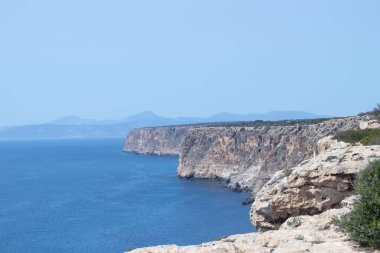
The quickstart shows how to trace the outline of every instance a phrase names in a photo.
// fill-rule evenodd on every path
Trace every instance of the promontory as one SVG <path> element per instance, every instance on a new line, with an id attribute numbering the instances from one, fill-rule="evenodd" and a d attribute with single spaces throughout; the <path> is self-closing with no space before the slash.
<path id="1" fill-rule="evenodd" d="M 167 155 L 179 155 L 179 164 L 177 170 L 179 176 L 185 178 L 216 179 L 222 181 L 231 189 L 249 191 L 254 199 L 250 213 L 251 222 L 261 232 L 229 236 L 218 241 L 191 246 L 166 245 L 133 250 L 134 253 L 141 252 L 369 252 L 374 250 L 361 248 L 354 242 L 347 239 L 345 235 L 337 231 L 332 222 L 333 217 L 338 217 L 350 211 L 355 197 L 353 193 L 353 182 L 355 175 L 373 161 L 380 158 L 380 145 L 365 146 L 359 143 L 349 143 L 333 138 L 336 134 L 350 130 L 371 129 L 380 129 L 379 121 L 370 115 L 352 117 L 309 120 L 265 122 L 261 121 L 196 125 L 141 128 L 130 131 L 126 140 L 124 151 L 144 154 Z"/>

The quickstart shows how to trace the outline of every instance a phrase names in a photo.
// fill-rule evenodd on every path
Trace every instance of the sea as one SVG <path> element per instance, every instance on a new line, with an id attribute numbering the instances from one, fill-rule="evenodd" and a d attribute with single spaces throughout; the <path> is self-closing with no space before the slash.
<path id="1" fill-rule="evenodd" d="M 91 140 L 81 140 L 0 141 L 0 252 L 15 253 L 19 252 L 26 253 L 63 252 L 120 253 L 138 247 L 166 244 L 188 245 L 211 241 L 226 235 L 256 231 L 249 222 L 249 207 L 241 204 L 248 194 L 229 191 L 217 182 L 206 180 L 185 180 L 178 177 L 176 171 L 178 156 L 148 156 L 122 152 L 124 139 L 113 139 Z"/>

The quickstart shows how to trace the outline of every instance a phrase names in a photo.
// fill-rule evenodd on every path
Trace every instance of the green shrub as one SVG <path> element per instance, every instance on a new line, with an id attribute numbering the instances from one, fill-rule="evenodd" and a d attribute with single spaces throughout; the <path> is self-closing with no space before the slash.
<path id="1" fill-rule="evenodd" d="M 297 227 L 301 225 L 301 221 L 298 217 L 294 217 L 289 219 L 288 218 L 287 225 L 292 228 L 293 228 Z"/>
<path id="2" fill-rule="evenodd" d="M 340 219 L 335 221 L 336 224 L 341 231 L 348 234 L 350 238 L 365 246 L 369 246 L 380 250 L 380 160 L 377 161 L 372 163 L 363 171 L 359 173 L 355 181 L 355 193 L 360 195 L 360 199 L 355 203 L 352 211 Z"/>
<path id="3" fill-rule="evenodd" d="M 315 240 L 310 242 L 313 244 L 320 244 L 325 242 L 326 241 L 319 240 Z"/>
<path id="4" fill-rule="evenodd" d="M 372 114 L 373 114 L 377 117 L 379 117 L 380 115 L 380 104 L 378 103 L 376 107 L 373 109 Z"/>
<path id="5" fill-rule="evenodd" d="M 359 113 L 358 116 L 372 115 L 379 120 L 380 118 L 380 103 L 378 103 L 375 108 L 371 111 Z"/>
<path id="6" fill-rule="evenodd" d="M 292 173 L 292 169 L 288 168 L 287 170 L 286 168 L 284 172 L 287 177 L 291 175 Z"/>
<path id="7" fill-rule="evenodd" d="M 335 160 L 339 158 L 336 156 L 328 156 L 326 160 L 327 161 Z M 352 152 L 352 151 L 351 150 L 351 152 Z"/>
<path id="8" fill-rule="evenodd" d="M 379 142 L 380 144 L 380 129 L 365 129 L 361 130 L 350 130 L 342 132 L 339 133 L 335 135 L 335 139 L 353 144 L 359 142 L 363 144 L 364 145 L 378 145 Z"/>

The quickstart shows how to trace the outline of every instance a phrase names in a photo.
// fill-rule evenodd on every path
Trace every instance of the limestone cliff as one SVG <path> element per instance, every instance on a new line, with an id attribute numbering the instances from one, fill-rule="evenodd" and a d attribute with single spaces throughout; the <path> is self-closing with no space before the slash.
<path id="1" fill-rule="evenodd" d="M 133 250 L 132 253 L 191 253 L 195 252 L 214 253 L 242 253 L 261 252 L 269 253 L 276 252 L 280 253 L 295 252 L 363 252 L 373 252 L 379 253 L 379 251 L 362 247 L 338 231 L 332 220 L 351 211 L 352 205 L 359 196 L 353 196 L 352 187 L 353 179 L 357 173 L 363 169 L 371 162 L 380 158 L 380 145 L 372 146 L 352 145 L 327 138 L 321 139 L 318 143 L 315 157 L 304 161 L 294 168 L 278 171 L 272 178 L 259 192 L 251 210 L 251 219 L 254 225 L 259 228 L 259 232 L 255 233 L 232 235 L 216 241 L 188 246 L 164 245 Z"/>
<path id="2" fill-rule="evenodd" d="M 360 122 L 364 119 L 357 117 L 340 119 L 333 119 L 313 124 L 301 124 L 287 125 L 235 127 L 207 127 L 199 128 L 189 131 L 180 148 L 178 173 L 181 177 L 214 178 L 225 180 L 229 187 L 235 189 L 252 189 L 256 194 L 266 182 L 279 170 L 293 167 L 302 161 L 311 158 L 316 152 L 316 145 L 318 140 L 324 137 L 343 130 L 358 128 Z"/>
<path id="3" fill-rule="evenodd" d="M 128 135 L 124 150 L 145 154 L 179 154 L 178 175 L 185 178 L 201 178 L 208 179 L 213 178 L 225 181 L 229 188 L 240 190 L 252 190 L 253 194 L 257 193 L 266 182 L 279 170 L 293 167 L 302 161 L 310 158 L 315 154 L 317 141 L 324 137 L 343 130 L 358 128 L 361 122 L 366 122 L 370 119 L 363 117 L 350 117 L 352 118 L 335 119 L 313 122 L 288 123 L 278 124 L 263 123 L 256 125 L 247 123 L 225 126 L 221 125 L 215 126 L 187 126 L 148 128 L 134 129 Z"/>
<path id="4" fill-rule="evenodd" d="M 342 142 L 338 142 L 327 137 L 319 141 L 319 154 L 309 160 L 305 160 L 296 167 L 279 171 L 266 184 L 257 195 L 251 209 L 250 215 L 252 223 L 260 230 L 275 229 L 279 228 L 284 221 L 290 217 L 306 214 L 311 215 L 320 213 L 333 207 L 340 204 L 345 197 L 352 195 L 354 177 L 360 171 L 366 167 L 371 162 L 380 158 L 380 145 L 373 146 L 351 145 Z"/>
<path id="5" fill-rule="evenodd" d="M 258 192 L 250 212 L 251 223 L 258 228 L 260 232 L 228 236 L 223 239 L 198 245 L 186 246 L 166 245 L 137 249 L 132 253 L 166 253 L 175 252 L 179 253 L 202 252 L 216 253 L 283 252 L 380 252 L 375 250 L 361 247 L 336 230 L 332 222 L 333 218 L 338 217 L 349 212 L 357 196 L 352 196 L 353 180 L 356 174 L 363 169 L 372 161 L 380 159 L 380 145 L 368 146 L 339 142 L 331 138 L 331 134 L 349 129 L 375 127 L 379 127 L 378 123 L 366 116 L 341 119 L 333 119 L 313 124 L 233 127 L 201 127 L 189 129 L 179 148 L 180 162 L 178 168 L 178 174 L 184 177 L 211 178 L 219 178 L 225 180 L 234 187 L 251 188 Z"/>
<path id="6" fill-rule="evenodd" d="M 162 127 L 140 128 L 134 129 L 130 131 L 125 142 L 124 151 L 129 152 L 134 152 L 142 154 L 171 155 L 179 155 L 180 146 L 183 140 L 188 133 L 191 127 L 181 126 L 177 126 L 175 127 Z"/>

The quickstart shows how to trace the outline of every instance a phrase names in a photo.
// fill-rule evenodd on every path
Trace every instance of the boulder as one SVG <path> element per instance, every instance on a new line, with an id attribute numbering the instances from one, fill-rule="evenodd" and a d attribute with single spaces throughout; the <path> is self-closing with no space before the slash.
<path id="1" fill-rule="evenodd" d="M 279 171 L 270 179 L 257 195 L 250 212 L 251 223 L 260 230 L 277 229 L 282 225 L 284 221 L 290 217 L 302 215 L 311 215 L 318 214 L 324 211 L 332 208 L 340 204 L 342 200 L 353 194 L 353 182 L 356 174 L 363 169 L 371 162 L 380 158 L 380 146 L 373 146 L 351 145 L 331 139 L 331 137 L 327 137 L 319 141 L 318 150 L 318 154 L 314 157 L 308 160 L 303 161 L 296 167 Z"/>

